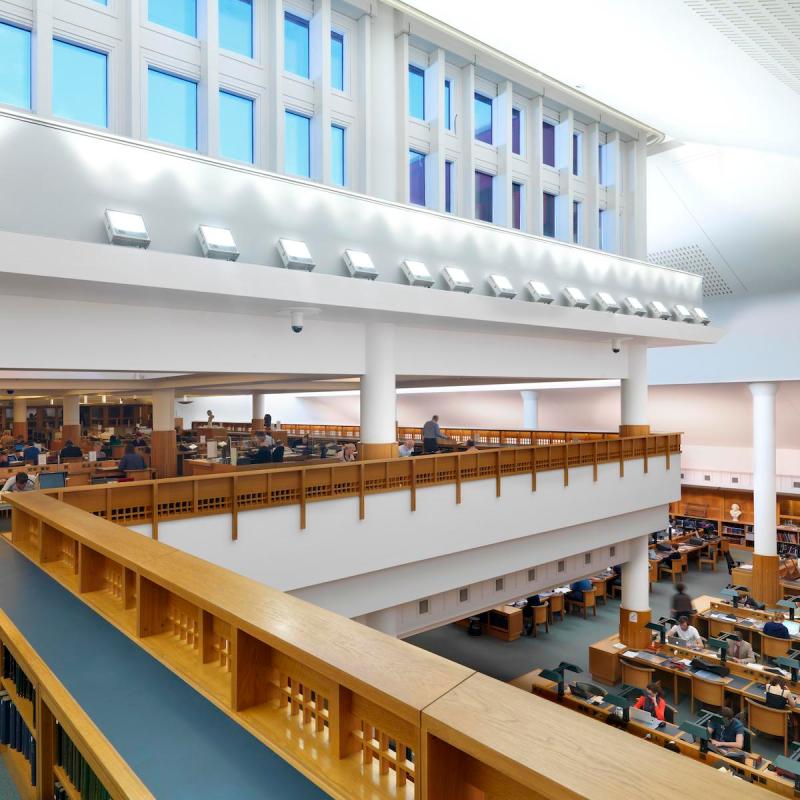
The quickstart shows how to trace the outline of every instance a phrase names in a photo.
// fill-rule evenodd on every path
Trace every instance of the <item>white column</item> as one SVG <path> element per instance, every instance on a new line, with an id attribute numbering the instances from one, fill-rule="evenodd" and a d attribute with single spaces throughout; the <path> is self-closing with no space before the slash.
<path id="1" fill-rule="evenodd" d="M 648 535 L 644 535 L 628 542 L 629 558 L 622 566 L 622 587 L 621 608 L 630 611 L 644 611 L 650 609 L 649 596 L 649 571 L 648 548 Z"/>
<path id="2" fill-rule="evenodd" d="M 523 429 L 538 430 L 538 391 L 534 390 L 522 390 L 520 393 L 522 397 L 523 405 Z"/>
<path id="3" fill-rule="evenodd" d="M 33 109 L 39 116 L 48 117 L 52 116 L 52 46 L 53 24 L 53 0 L 36 0 L 33 13 L 32 72 L 32 79 Z"/>
<path id="4" fill-rule="evenodd" d="M 153 431 L 174 431 L 175 409 L 175 393 L 173 388 L 168 389 L 159 389 L 153 390 L 152 396 L 153 412 Z"/>
<path id="5" fill-rule="evenodd" d="M 494 197 L 493 220 L 495 224 L 509 227 L 513 227 L 512 170 L 513 157 L 512 144 L 513 85 L 511 81 L 506 81 L 498 84 L 498 93 L 495 103 L 495 129 L 498 152 L 498 172 L 494 182 L 493 199 Z"/>
<path id="6" fill-rule="evenodd" d="M 27 403 L 25 399 L 13 399 L 13 422 L 27 424 Z"/>
<path id="7" fill-rule="evenodd" d="M 351 56 L 351 61 L 358 57 L 358 64 L 354 71 L 357 76 L 353 82 L 358 102 L 358 133 L 361 143 L 360 156 L 351 158 L 354 169 L 351 175 L 353 183 L 352 189 L 368 194 L 378 194 L 372 188 L 372 154 L 373 148 L 371 128 L 372 91 L 371 74 L 372 52 L 372 16 L 364 13 L 358 21 L 358 36 L 361 46 L 359 56 Z M 356 154 L 359 148 L 353 148 L 349 151 Z"/>
<path id="8" fill-rule="evenodd" d="M 360 382 L 360 410 L 361 442 L 365 444 L 385 444 L 396 441 L 396 386 L 395 363 L 395 334 L 394 325 L 389 323 L 367 323 L 365 327 L 365 370 Z"/>
<path id="9" fill-rule="evenodd" d="M 777 556 L 776 513 L 776 447 L 775 418 L 777 383 L 754 383 L 749 385 L 753 400 L 753 477 L 754 499 L 754 553 L 763 556 Z"/>
<path id="10" fill-rule="evenodd" d="M 628 360 L 628 377 L 621 380 L 621 425 L 648 425 L 648 385 L 647 362 L 647 349 L 645 345 L 625 343 L 623 347 L 623 352 L 627 352 Z"/>
<path id="11" fill-rule="evenodd" d="M 252 396 L 252 420 L 263 419 L 265 415 L 266 411 L 266 394 L 262 393 L 254 393 Z"/>
<path id="12" fill-rule="evenodd" d="M 607 144 L 606 222 L 604 228 L 606 235 L 606 249 L 611 252 L 622 253 L 620 217 L 621 211 L 622 153 L 622 144 L 618 131 L 608 133 Z"/>
<path id="13" fill-rule="evenodd" d="M 63 397 L 63 425 L 79 425 L 80 423 L 79 415 L 80 403 L 80 397 L 76 395 L 68 395 Z"/>
<path id="14" fill-rule="evenodd" d="M 146 138 L 146 130 L 142 131 L 142 101 L 147 95 L 142 86 L 142 78 L 145 73 L 141 60 L 140 40 L 142 9 L 139 0 L 131 0 L 123 6 L 122 16 L 126 42 L 124 51 L 125 64 L 124 69 L 125 105 L 120 124 L 120 130 L 132 138 Z"/>
<path id="15" fill-rule="evenodd" d="M 324 183 L 331 184 L 331 7 L 330 0 L 314 0 L 314 12 L 310 27 L 310 63 L 311 77 L 314 83 L 314 115 L 311 125 L 312 179 Z"/>
<path id="16" fill-rule="evenodd" d="M 527 214 L 527 223 L 525 230 L 533 234 L 542 235 L 543 223 L 542 152 L 542 141 L 543 109 L 542 96 L 536 96 L 530 101 L 528 119 L 526 123 L 526 137 L 528 158 L 530 169 L 530 179 L 525 199 Z"/>
<path id="17" fill-rule="evenodd" d="M 406 31 L 396 34 L 395 41 L 395 76 L 394 80 L 397 87 L 395 113 L 399 124 L 395 135 L 396 145 L 396 162 L 397 166 L 396 177 L 396 197 L 392 199 L 402 203 L 408 203 L 410 198 L 409 173 L 408 163 L 409 159 L 409 72 L 409 35 Z"/>
<path id="18" fill-rule="evenodd" d="M 201 0 L 197 7 L 198 27 L 198 34 L 201 50 L 201 78 L 198 90 L 198 150 L 214 157 L 219 156 L 219 35 L 218 0 Z"/>
<path id="19" fill-rule="evenodd" d="M 267 133 L 266 157 L 264 162 L 267 169 L 280 173 L 284 173 L 284 117 L 283 82 L 284 52 L 283 47 L 284 13 L 282 0 L 267 0 L 266 5 L 265 23 L 261 28 L 261 50 L 267 70 L 268 88 L 266 102 L 262 103 L 262 123 Z"/>
<path id="20" fill-rule="evenodd" d="M 429 122 L 431 133 L 431 152 L 426 161 L 426 206 L 444 213 L 446 207 L 445 188 L 445 155 L 444 84 L 446 76 L 445 51 L 439 47 L 430 57 L 430 62 L 425 74 L 425 88 L 426 118 Z"/>
<path id="21" fill-rule="evenodd" d="M 558 240 L 569 242 L 573 242 L 573 207 L 574 191 L 573 168 L 573 143 L 574 119 L 572 110 L 568 110 L 562 113 L 562 119 L 556 130 L 555 145 L 556 165 L 559 170 L 560 190 L 555 202 L 555 233 Z"/>
<path id="22" fill-rule="evenodd" d="M 586 189 L 584 214 L 583 245 L 595 249 L 599 248 L 599 228 L 598 223 L 599 201 L 599 150 L 600 140 L 598 123 L 589 124 L 587 129 L 588 145 L 588 150 L 585 173 Z"/>

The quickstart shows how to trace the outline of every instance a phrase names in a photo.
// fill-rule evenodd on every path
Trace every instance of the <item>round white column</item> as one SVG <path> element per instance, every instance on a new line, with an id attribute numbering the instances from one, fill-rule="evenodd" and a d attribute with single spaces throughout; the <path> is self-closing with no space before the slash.
<path id="1" fill-rule="evenodd" d="M 25 399 L 13 399 L 13 423 L 27 423 L 27 403 Z"/>
<path id="2" fill-rule="evenodd" d="M 629 558 L 622 566 L 622 588 L 621 607 L 628 611 L 644 611 L 650 609 L 649 596 L 649 571 L 648 548 L 648 536 L 644 535 L 628 542 Z"/>
<path id="3" fill-rule="evenodd" d="M 396 390 L 394 325 L 387 323 L 368 323 L 365 327 L 365 370 L 360 381 L 360 436 L 362 444 L 371 445 L 396 445 Z"/>
<path id="4" fill-rule="evenodd" d="M 262 419 L 262 422 L 266 412 L 266 395 L 262 393 L 254 393 L 252 396 L 252 420 Z"/>
<path id="5" fill-rule="evenodd" d="M 76 395 L 68 395 L 63 397 L 63 425 L 76 426 L 80 424 L 79 412 L 80 406 L 80 397 Z"/>
<path id="6" fill-rule="evenodd" d="M 522 390 L 520 393 L 522 397 L 523 405 L 523 429 L 534 430 L 538 430 L 538 391 L 534 390 Z"/>
<path id="7" fill-rule="evenodd" d="M 778 387 L 776 383 L 754 383 L 749 385 L 753 400 L 752 414 L 753 418 L 753 477 L 754 499 L 754 553 L 763 556 L 777 556 L 776 509 L 776 395 Z"/>
<path id="8" fill-rule="evenodd" d="M 153 431 L 170 431 L 174 432 L 175 421 L 175 394 L 174 389 L 157 389 L 152 392 L 153 414 Z"/>
<path id="9" fill-rule="evenodd" d="M 621 426 L 648 426 L 648 385 L 647 362 L 647 347 L 640 344 L 625 344 L 622 352 L 627 352 L 628 362 L 628 377 L 621 380 Z"/>

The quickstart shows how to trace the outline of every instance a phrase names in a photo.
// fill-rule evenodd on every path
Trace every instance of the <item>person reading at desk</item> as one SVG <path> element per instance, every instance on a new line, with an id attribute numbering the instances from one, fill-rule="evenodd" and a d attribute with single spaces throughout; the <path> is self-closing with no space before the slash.
<path id="1" fill-rule="evenodd" d="M 34 481 L 30 479 L 26 472 L 20 472 L 15 475 L 10 477 L 5 483 L 2 489 L 3 492 L 18 492 L 31 491 L 35 489 Z"/>
<path id="2" fill-rule="evenodd" d="M 478 452 L 478 449 L 475 444 L 475 440 L 469 439 L 466 443 L 466 448 L 464 452 Z"/>
<path id="3" fill-rule="evenodd" d="M 69 458 L 82 458 L 83 454 L 81 448 L 75 445 L 71 440 L 67 440 L 60 452 L 60 459 Z"/>
<path id="4" fill-rule="evenodd" d="M 272 459 L 272 452 L 271 447 L 268 446 L 265 437 L 260 434 L 257 438 L 257 448 L 250 456 L 250 460 L 252 464 L 270 463 Z"/>
<path id="5" fill-rule="evenodd" d="M 667 634 L 667 638 L 677 638 L 685 646 L 695 649 L 699 649 L 703 647 L 703 641 L 697 629 L 693 626 L 689 624 L 689 620 L 687 616 L 681 616 L 677 624 L 670 629 Z"/>
<path id="6" fill-rule="evenodd" d="M 589 578 L 585 578 L 570 584 L 570 591 L 567 593 L 566 598 L 580 602 L 584 601 L 584 592 L 589 591 L 593 588 L 593 584 Z"/>
<path id="7" fill-rule="evenodd" d="M 403 441 L 403 442 L 399 447 L 399 457 L 406 457 L 413 456 L 415 451 L 414 443 L 412 439 L 408 438 Z"/>
<path id="8" fill-rule="evenodd" d="M 661 721 L 665 721 L 666 702 L 661 691 L 661 685 L 657 682 L 649 682 L 646 687 L 643 694 L 636 700 L 634 707 L 649 713 L 655 718 Z"/>
<path id="9" fill-rule="evenodd" d="M 731 708 L 723 706 L 720 711 L 720 715 L 722 719 L 714 719 L 709 727 L 709 731 L 711 737 L 710 743 L 717 747 L 734 747 L 741 750 L 744 746 L 744 741 L 745 727 L 740 720 L 735 717 Z"/>
<path id="10" fill-rule="evenodd" d="M 737 663 L 748 664 L 755 663 L 756 659 L 751 644 L 740 638 L 737 639 L 729 638 L 729 646 L 727 652 L 727 658 Z"/>
<path id="11" fill-rule="evenodd" d="M 36 446 L 33 440 L 31 439 L 27 441 L 27 445 L 23 452 L 22 457 L 25 462 L 32 465 L 38 464 L 38 457 L 41 451 Z"/>
<path id="12" fill-rule="evenodd" d="M 99 442 L 94 444 L 93 449 L 95 456 L 96 461 L 101 461 L 106 459 L 107 455 L 104 449 L 102 443 Z"/>
<path id="13" fill-rule="evenodd" d="M 787 627 L 784 623 L 785 616 L 781 613 L 776 613 L 772 620 L 767 621 L 764 625 L 763 630 L 763 635 L 771 636 L 776 638 L 789 639 L 790 637 L 789 631 Z"/>
<path id="14" fill-rule="evenodd" d="M 134 470 L 146 469 L 146 464 L 143 457 L 135 451 L 133 444 L 128 444 L 125 448 L 125 452 L 118 464 L 118 469 L 123 472 Z"/>
<path id="15" fill-rule="evenodd" d="M 339 452 L 337 459 L 346 462 L 353 462 L 357 460 L 357 452 L 355 444 L 351 443 L 347 443 Z"/>
<path id="16" fill-rule="evenodd" d="M 783 676 L 772 676 L 765 688 L 765 705 L 771 708 L 782 710 L 788 708 L 797 709 L 797 697 L 789 690 L 787 681 Z M 793 739 L 796 739 L 800 730 L 800 718 L 796 713 L 789 715 Z"/>

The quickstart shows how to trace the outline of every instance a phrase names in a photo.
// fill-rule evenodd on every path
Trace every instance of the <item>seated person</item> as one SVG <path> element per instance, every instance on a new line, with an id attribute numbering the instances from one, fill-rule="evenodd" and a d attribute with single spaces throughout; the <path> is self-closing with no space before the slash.
<path id="1" fill-rule="evenodd" d="M 671 603 L 671 615 L 674 619 L 678 619 L 682 616 L 690 616 L 694 613 L 694 609 L 692 599 L 686 592 L 686 585 L 679 582 L 676 586 L 676 593 L 673 595 Z"/>
<path id="2" fill-rule="evenodd" d="M 17 452 L 22 453 L 25 447 L 25 441 L 21 435 L 15 438 L 13 449 Z"/>
<path id="3" fill-rule="evenodd" d="M 311 456 L 313 453 L 313 446 L 310 441 L 308 435 L 303 435 L 299 444 L 294 449 L 295 451 L 304 456 Z"/>
<path id="4" fill-rule="evenodd" d="M 755 663 L 756 659 L 752 647 L 750 643 L 740 638 L 728 638 L 729 646 L 727 652 L 727 658 L 733 662 L 746 664 Z"/>
<path id="5" fill-rule="evenodd" d="M 649 713 L 655 718 L 661 721 L 665 721 L 666 703 L 661 690 L 659 682 L 649 682 L 646 687 L 643 694 L 636 700 L 634 707 L 645 711 Z"/>
<path id="6" fill-rule="evenodd" d="M 137 432 L 133 439 L 133 443 L 134 447 L 147 447 L 148 445 L 147 441 L 141 433 Z"/>
<path id="7" fill-rule="evenodd" d="M 566 599 L 582 602 L 584 599 L 584 592 L 589 591 L 594 587 L 590 579 L 585 578 L 570 584 L 570 591 L 566 594 Z"/>
<path id="8" fill-rule="evenodd" d="M 478 449 L 475 444 L 474 440 L 470 439 L 466 443 L 466 447 L 464 452 L 478 452 Z"/>
<path id="9" fill-rule="evenodd" d="M 6 467 L 10 465 L 9 458 L 9 454 L 3 449 L 0 453 L 0 467 Z"/>
<path id="10" fill-rule="evenodd" d="M 71 440 L 67 440 L 62 448 L 60 452 L 60 458 L 83 458 L 83 453 L 80 447 L 76 446 Z"/>
<path id="11" fill-rule="evenodd" d="M 113 446 L 122 444 L 122 441 L 116 433 L 112 433 L 108 440 L 109 445 Z"/>
<path id="12" fill-rule="evenodd" d="M 681 616 L 677 624 L 672 627 L 667 633 L 667 638 L 676 638 L 680 640 L 683 645 L 693 648 L 703 648 L 703 640 L 696 628 L 690 625 L 688 617 Z"/>
<path id="13" fill-rule="evenodd" d="M 35 489 L 34 481 L 30 479 L 26 472 L 19 472 L 15 475 L 10 477 L 5 483 L 2 489 L 3 492 L 16 492 L 31 491 Z"/>
<path id="14" fill-rule="evenodd" d="M 109 458 L 103 447 L 102 443 L 99 442 L 94 444 L 93 451 L 95 454 L 96 461 L 101 461 Z"/>
<path id="15" fill-rule="evenodd" d="M 338 460 L 348 462 L 353 462 L 357 460 L 357 453 L 355 444 L 351 443 L 346 443 L 338 455 Z"/>
<path id="16" fill-rule="evenodd" d="M 744 743 L 745 726 L 735 717 L 731 708 L 723 706 L 720 711 L 721 719 L 714 719 L 709 727 L 709 732 L 711 736 L 710 744 L 719 747 L 734 747 L 738 749 L 743 749 Z"/>
<path id="17" fill-rule="evenodd" d="M 266 443 L 264 436 L 259 435 L 257 438 L 257 449 L 250 454 L 250 463 L 255 464 L 270 463 L 272 459 L 272 452 L 270 447 Z"/>
<path id="18" fill-rule="evenodd" d="M 37 464 L 40 451 L 32 439 L 27 441 L 27 445 L 23 451 L 22 456 L 23 461 L 29 464 Z"/>
<path id="19" fill-rule="evenodd" d="M 769 708 L 784 709 L 788 706 L 794 709 L 797 705 L 795 697 L 789 689 L 786 679 L 781 676 L 776 675 L 771 677 L 765 689 L 765 703 Z"/>
<path id="20" fill-rule="evenodd" d="M 762 610 L 766 607 L 762 604 L 755 600 L 750 594 L 746 594 L 744 597 L 740 597 L 739 601 L 740 605 L 750 608 Z"/>
<path id="21" fill-rule="evenodd" d="M 527 602 L 528 606 L 537 606 L 544 605 L 539 595 L 537 594 L 527 598 Z"/>
<path id="22" fill-rule="evenodd" d="M 788 639 L 790 638 L 789 630 L 783 622 L 785 618 L 784 614 L 779 612 L 774 615 L 773 619 L 766 622 L 763 628 L 763 634 L 777 638 Z"/>
<path id="23" fill-rule="evenodd" d="M 123 456 L 119 461 L 118 467 L 120 471 L 124 472 L 136 470 L 146 469 L 146 464 L 144 459 L 141 455 L 136 453 L 133 444 L 128 444 L 125 448 L 125 452 Z"/>
<path id="24" fill-rule="evenodd" d="M 611 582 L 612 585 L 618 586 L 622 586 L 622 569 L 621 565 L 614 565 L 612 568 L 614 573 L 614 577 Z"/>
<path id="25" fill-rule="evenodd" d="M 668 560 L 676 561 L 681 559 L 682 555 L 679 550 L 680 544 L 676 542 L 672 544 L 672 551 L 667 557 Z"/>
<path id="26" fill-rule="evenodd" d="M 399 447 L 399 456 L 404 457 L 413 456 L 415 451 L 414 443 L 412 439 L 408 438 L 407 437 Z"/>

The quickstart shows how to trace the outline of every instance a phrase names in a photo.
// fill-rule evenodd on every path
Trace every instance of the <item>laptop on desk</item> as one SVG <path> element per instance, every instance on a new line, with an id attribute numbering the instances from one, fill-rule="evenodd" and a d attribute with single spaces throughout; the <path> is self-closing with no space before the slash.
<path id="1" fill-rule="evenodd" d="M 648 727 L 654 729 L 661 725 L 661 721 L 655 718 L 648 712 L 634 707 L 630 707 L 629 714 L 631 720 Z"/>

